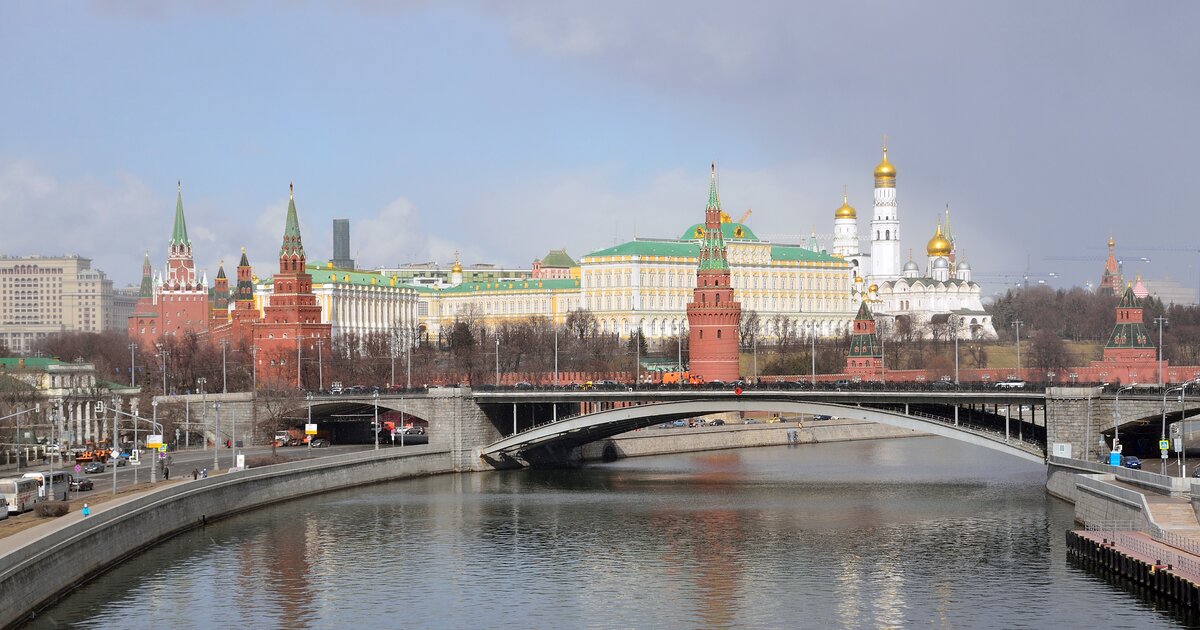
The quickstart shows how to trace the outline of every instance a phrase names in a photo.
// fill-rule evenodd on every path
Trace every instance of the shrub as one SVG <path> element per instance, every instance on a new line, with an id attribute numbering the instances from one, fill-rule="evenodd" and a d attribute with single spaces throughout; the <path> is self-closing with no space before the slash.
<path id="1" fill-rule="evenodd" d="M 261 454 L 246 457 L 245 464 L 247 468 L 253 468 L 286 462 L 288 459 L 279 455 Z"/>
<path id="2" fill-rule="evenodd" d="M 45 517 L 57 517 L 65 515 L 69 512 L 69 503 L 62 501 L 45 501 L 35 505 L 35 513 L 40 516 Z"/>

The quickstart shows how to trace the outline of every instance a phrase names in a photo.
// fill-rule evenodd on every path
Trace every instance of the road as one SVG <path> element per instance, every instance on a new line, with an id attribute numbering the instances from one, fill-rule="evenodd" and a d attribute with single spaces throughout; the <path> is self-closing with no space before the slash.
<path id="1" fill-rule="evenodd" d="M 75 471 L 75 464 L 68 460 L 64 469 L 76 477 L 90 479 L 95 485 L 94 490 L 71 493 L 71 498 L 85 498 L 90 495 L 113 492 L 113 479 L 115 470 L 117 492 L 135 485 L 148 483 L 150 479 L 150 462 L 146 455 L 140 465 L 106 466 L 105 472 L 90 474 Z M 190 475 L 193 469 L 213 469 L 213 449 L 192 449 L 169 452 L 168 466 L 171 476 Z M 279 456 L 289 459 L 298 459 L 308 457 L 321 457 L 371 449 L 373 445 L 353 444 L 310 449 L 306 447 L 290 447 L 274 449 Z M 236 450 L 250 459 L 254 456 L 271 454 L 272 446 L 255 446 Z M 219 469 L 224 470 L 230 467 L 233 461 L 233 449 L 221 448 L 219 454 Z M 22 468 L 22 472 L 44 472 L 52 469 L 48 464 Z M 63 470 L 64 466 L 55 460 L 53 470 Z M 162 480 L 161 467 L 156 473 L 158 482 Z M 61 495 L 60 488 L 55 488 L 55 495 Z M 10 476 L 18 476 L 14 470 Z"/>

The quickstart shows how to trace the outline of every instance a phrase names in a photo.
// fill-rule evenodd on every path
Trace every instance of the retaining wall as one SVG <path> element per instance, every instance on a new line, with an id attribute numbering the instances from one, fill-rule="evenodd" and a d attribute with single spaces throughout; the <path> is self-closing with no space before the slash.
<path id="1" fill-rule="evenodd" d="M 180 532 L 200 526 L 209 521 L 300 496 L 396 479 L 449 472 L 454 470 L 451 451 L 434 445 L 346 454 L 259 468 L 176 484 L 123 501 L 103 503 L 86 519 L 76 512 L 0 540 L 0 626 L 11 627 L 25 620 L 35 611 L 52 602 L 73 585 L 99 573 L 136 552 Z"/>

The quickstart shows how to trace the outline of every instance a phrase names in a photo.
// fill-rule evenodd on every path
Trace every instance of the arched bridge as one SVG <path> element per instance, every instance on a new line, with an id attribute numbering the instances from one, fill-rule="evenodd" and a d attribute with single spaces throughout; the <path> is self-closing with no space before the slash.
<path id="1" fill-rule="evenodd" d="M 558 465 L 570 461 L 573 448 L 633 430 L 673 420 L 717 413 L 752 411 L 836 416 L 886 424 L 966 442 L 1039 463 L 1046 461 L 1046 427 L 1045 398 L 1041 393 L 957 392 L 867 392 L 861 391 L 791 392 L 754 390 L 738 393 L 731 391 L 675 391 L 653 390 L 605 392 L 477 392 L 476 401 L 500 427 L 508 415 L 514 420 L 512 432 L 482 449 L 480 455 L 496 464 Z M 568 399 L 583 414 L 566 416 L 558 411 Z"/>

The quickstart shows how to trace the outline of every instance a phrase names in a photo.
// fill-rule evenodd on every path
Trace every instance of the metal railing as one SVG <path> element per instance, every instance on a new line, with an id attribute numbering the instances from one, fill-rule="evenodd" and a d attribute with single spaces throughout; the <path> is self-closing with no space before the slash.
<path id="1" fill-rule="evenodd" d="M 1107 538 L 1123 546 L 1160 561 L 1164 561 L 1164 557 L 1169 558 L 1166 562 L 1182 568 L 1196 575 L 1200 574 L 1200 537 L 1185 536 L 1154 525 L 1146 525 L 1137 521 L 1127 520 L 1116 520 L 1112 521 L 1093 521 L 1085 524 L 1085 531 L 1103 533 L 1107 533 Z M 1172 548 L 1168 549 L 1147 545 L 1146 541 L 1126 535 L 1132 532 L 1147 534 L 1154 541 Z M 1186 553 L 1193 557 L 1181 556 L 1178 552 Z"/>

